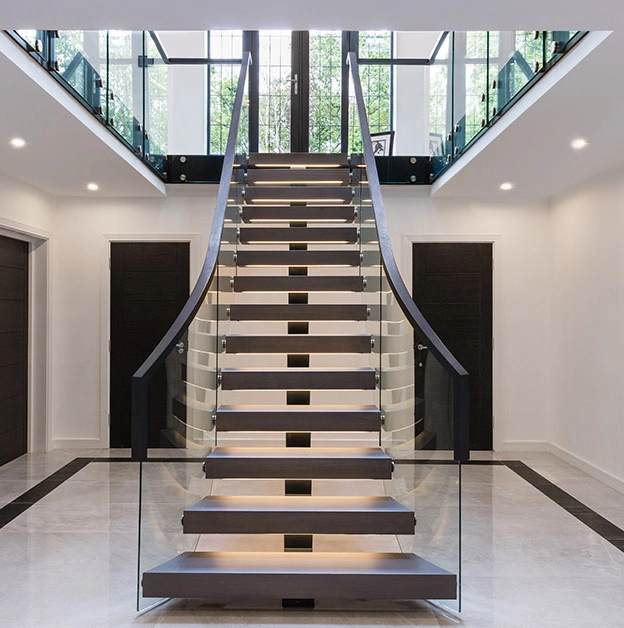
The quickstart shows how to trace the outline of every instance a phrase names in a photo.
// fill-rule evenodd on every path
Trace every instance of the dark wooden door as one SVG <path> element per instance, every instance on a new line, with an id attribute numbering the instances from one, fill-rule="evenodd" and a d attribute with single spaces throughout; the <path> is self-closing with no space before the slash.
<path id="1" fill-rule="evenodd" d="M 28 243 L 10 238 L 0 236 L 0 466 L 27 452 L 28 323 Z"/>
<path id="2" fill-rule="evenodd" d="M 492 243 L 413 243 L 413 294 L 415 302 L 433 328 L 470 375 L 470 447 L 474 450 L 491 450 L 493 442 L 492 427 Z"/>
<path id="3" fill-rule="evenodd" d="M 111 341 L 110 366 L 110 447 L 130 447 L 131 427 L 131 377 L 158 343 L 181 310 L 189 295 L 189 243 L 147 242 L 113 242 L 111 246 Z M 164 447 L 169 445 L 165 433 L 167 425 L 167 392 L 166 373 L 164 365 L 151 380 L 149 405 L 150 416 L 148 440 L 148 447 Z"/>

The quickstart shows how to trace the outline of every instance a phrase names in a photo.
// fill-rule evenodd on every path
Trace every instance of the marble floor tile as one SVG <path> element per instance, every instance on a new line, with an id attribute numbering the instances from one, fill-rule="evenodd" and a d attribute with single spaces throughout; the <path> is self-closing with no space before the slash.
<path id="1" fill-rule="evenodd" d="M 455 613 L 452 603 L 319 600 L 315 609 L 282 610 L 279 601 L 232 600 L 219 602 L 172 600 L 137 614 L 136 605 L 138 514 L 138 465 L 128 462 L 91 462 L 0 529 L 0 624 L 4 628 L 95 628 L 221 626 L 231 628 L 309 626 L 408 626 L 480 628 L 624 628 L 624 554 L 506 466 L 467 465 L 462 468 L 462 613 Z M 445 568 L 455 569 L 458 560 L 459 486 L 457 469 L 446 465 L 396 465 L 393 481 L 339 483 L 332 481 L 314 482 L 317 494 L 388 494 L 415 510 L 418 524 L 414 535 L 380 537 L 319 535 L 315 540 L 316 550 L 368 549 L 375 551 L 414 551 Z M 149 568 L 187 549 L 259 549 L 262 544 L 282 548 L 281 535 L 260 539 L 235 535 L 182 535 L 180 523 L 181 509 L 208 494 L 249 494 L 248 480 L 207 481 L 197 463 L 173 462 L 144 465 L 141 567 Z M 504 456 L 485 451 L 478 456 L 481 460 L 519 459 L 618 526 L 624 527 L 624 496 L 550 454 L 513 452 Z M 72 451 L 28 455 L 0 468 L 0 507 L 76 458 L 128 457 L 128 450 Z M 268 494 L 280 494 L 284 482 L 266 480 L 255 486 Z M 142 609 L 158 600 L 141 600 Z"/>

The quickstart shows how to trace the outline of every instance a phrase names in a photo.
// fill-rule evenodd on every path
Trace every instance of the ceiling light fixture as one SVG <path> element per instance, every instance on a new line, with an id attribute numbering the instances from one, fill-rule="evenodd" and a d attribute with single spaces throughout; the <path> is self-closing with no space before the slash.
<path id="1" fill-rule="evenodd" d="M 26 146 L 26 142 L 23 138 L 19 137 L 15 137 L 10 140 L 10 144 L 12 147 L 17 149 L 22 148 Z"/>
<path id="2" fill-rule="evenodd" d="M 514 188 L 514 185 L 510 182 L 505 182 L 500 185 L 500 189 L 506 191 L 508 191 Z"/>
<path id="3" fill-rule="evenodd" d="M 99 190 L 99 185 L 93 182 L 91 182 L 86 185 L 87 189 L 91 191 L 95 191 Z"/>
<path id="4" fill-rule="evenodd" d="M 573 140 L 572 139 L 571 144 L 570 144 L 572 148 L 576 150 L 580 150 L 584 148 L 588 145 L 588 141 L 583 138 L 577 138 Z"/>

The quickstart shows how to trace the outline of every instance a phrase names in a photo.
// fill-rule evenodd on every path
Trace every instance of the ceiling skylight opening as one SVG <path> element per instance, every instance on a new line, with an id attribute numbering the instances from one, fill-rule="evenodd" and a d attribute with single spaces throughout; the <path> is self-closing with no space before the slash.
<path id="1" fill-rule="evenodd" d="M 10 139 L 9 143 L 13 148 L 20 149 L 26 146 L 26 142 L 23 138 L 19 137 L 15 137 L 11 139 Z"/>
<path id="2" fill-rule="evenodd" d="M 514 188 L 514 184 L 510 182 L 505 182 L 500 185 L 500 189 L 504 191 L 508 191 L 513 189 Z"/>
<path id="3" fill-rule="evenodd" d="M 586 139 L 582 138 L 575 138 L 575 139 L 571 141 L 570 146 L 575 150 L 581 150 L 586 147 L 589 143 Z"/>

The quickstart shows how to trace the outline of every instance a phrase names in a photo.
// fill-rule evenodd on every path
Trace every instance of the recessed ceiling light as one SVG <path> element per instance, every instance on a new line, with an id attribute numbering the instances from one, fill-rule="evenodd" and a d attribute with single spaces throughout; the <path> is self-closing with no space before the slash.
<path id="1" fill-rule="evenodd" d="M 500 189 L 506 191 L 508 191 L 514 188 L 514 185 L 510 182 L 505 182 L 500 185 Z"/>
<path id="2" fill-rule="evenodd" d="M 87 189 L 91 191 L 95 191 L 99 190 L 99 185 L 93 182 L 91 182 L 86 185 Z"/>
<path id="3" fill-rule="evenodd" d="M 571 147 L 576 150 L 580 150 L 584 148 L 588 145 L 588 141 L 583 138 L 577 138 L 571 141 Z"/>
<path id="4" fill-rule="evenodd" d="M 23 138 L 19 137 L 15 137 L 10 140 L 10 143 L 12 147 L 17 148 L 23 148 L 26 144 L 25 140 Z"/>

